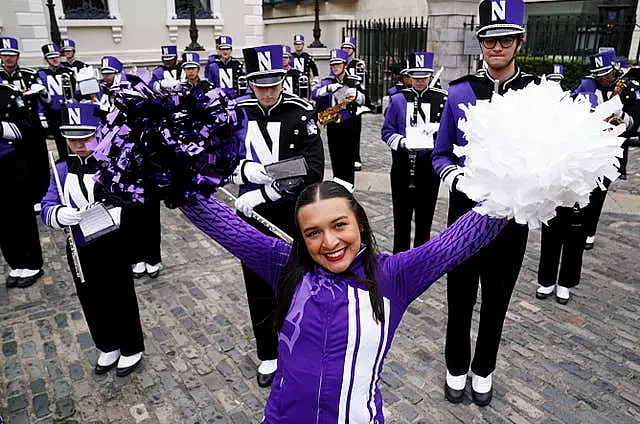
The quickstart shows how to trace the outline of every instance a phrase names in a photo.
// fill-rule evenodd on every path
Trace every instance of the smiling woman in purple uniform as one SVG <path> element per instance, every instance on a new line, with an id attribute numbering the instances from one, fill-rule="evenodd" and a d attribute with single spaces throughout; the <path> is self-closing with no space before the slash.
<path id="1" fill-rule="evenodd" d="M 264 423 L 384 423 L 381 395 L 378 384 L 383 363 L 401 319 L 409 304 L 441 277 L 490 242 L 506 224 L 506 220 L 487 217 L 470 211 L 435 238 L 420 247 L 394 255 L 379 253 L 365 212 L 350 192 L 339 184 L 329 181 L 310 185 L 298 197 L 295 209 L 295 229 L 293 245 L 265 235 L 243 221 L 227 206 L 215 199 L 201 198 L 181 209 L 195 225 L 265 279 L 276 292 L 278 304 L 274 312 L 274 327 L 279 333 L 279 349 L 278 368 L 265 409 Z"/>

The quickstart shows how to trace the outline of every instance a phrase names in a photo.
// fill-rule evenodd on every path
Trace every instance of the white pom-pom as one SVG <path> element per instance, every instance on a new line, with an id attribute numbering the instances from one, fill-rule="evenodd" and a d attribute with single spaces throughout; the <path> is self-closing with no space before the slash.
<path id="1" fill-rule="evenodd" d="M 462 118 L 458 124 L 469 144 L 455 149 L 457 156 L 465 155 L 465 175 L 459 187 L 469 198 L 480 203 L 477 211 L 491 216 L 513 218 L 519 223 L 535 228 L 553 217 L 557 206 L 574 206 L 575 202 L 582 206 L 588 205 L 589 195 L 603 176 L 613 180 L 618 177 L 616 157 L 622 156 L 620 133 L 625 130 L 623 125 L 615 127 L 603 121 L 591 112 L 589 102 L 581 98 L 574 100 L 556 83 L 544 80 L 539 85 L 532 83 L 521 90 L 507 92 L 503 95 L 494 94 L 491 101 L 478 101 L 476 105 L 458 105 L 466 114 L 466 121 Z"/>

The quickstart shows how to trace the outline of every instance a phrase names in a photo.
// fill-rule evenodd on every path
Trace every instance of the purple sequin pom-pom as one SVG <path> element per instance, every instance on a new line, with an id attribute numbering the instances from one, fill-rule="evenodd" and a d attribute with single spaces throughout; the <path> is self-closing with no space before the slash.
<path id="1" fill-rule="evenodd" d="M 143 202 L 150 197 L 163 199 L 169 208 L 183 205 L 190 197 L 199 194 L 209 197 L 234 170 L 240 159 L 241 140 L 233 135 L 240 124 L 233 101 L 227 98 L 222 90 L 216 89 L 206 92 L 198 88 L 184 88 L 175 93 L 158 95 L 141 82 L 128 89 L 123 89 L 115 95 L 114 103 L 116 107 L 107 117 L 106 121 L 97 131 L 97 145 L 95 156 L 100 162 L 100 169 L 96 179 L 118 198 L 125 202 Z"/>

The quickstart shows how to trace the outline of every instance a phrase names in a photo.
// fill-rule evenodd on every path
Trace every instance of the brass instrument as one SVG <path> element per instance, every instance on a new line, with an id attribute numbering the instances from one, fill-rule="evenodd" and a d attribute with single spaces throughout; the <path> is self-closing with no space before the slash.
<path id="1" fill-rule="evenodd" d="M 63 94 L 66 103 L 74 103 L 74 94 L 71 77 L 68 73 L 63 73 L 61 76 L 61 82 Z"/>
<path id="2" fill-rule="evenodd" d="M 331 123 L 340 123 L 342 118 L 341 119 L 340 112 L 345 109 L 346 109 L 349 104 L 356 100 L 356 96 L 345 97 L 345 99 L 339 103 L 324 110 L 325 111 L 318 112 L 318 120 L 320 124 L 325 125 Z"/>
<path id="3" fill-rule="evenodd" d="M 85 279 L 80 260 L 76 243 L 70 226 L 65 226 L 64 230 L 69 246 L 72 261 L 78 278 L 81 283 L 85 283 Z M 69 201 L 65 196 L 52 152 L 49 152 L 49 160 L 59 197 L 62 205 L 67 206 L 69 205 Z"/>

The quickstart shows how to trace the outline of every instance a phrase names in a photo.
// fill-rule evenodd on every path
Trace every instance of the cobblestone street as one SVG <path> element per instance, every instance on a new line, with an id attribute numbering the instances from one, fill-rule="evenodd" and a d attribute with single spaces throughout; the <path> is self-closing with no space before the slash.
<path id="1" fill-rule="evenodd" d="M 112 371 L 101 377 L 93 374 L 97 353 L 87 328 L 64 256 L 64 233 L 41 226 L 40 231 L 45 258 L 45 275 L 34 287 L 8 290 L 0 283 L 0 415 L 10 424 L 41 423 L 172 423 L 258 423 L 269 391 L 258 387 L 255 376 L 257 360 L 240 265 L 238 261 L 187 222 L 179 211 L 163 208 L 163 269 L 159 278 L 136 280 L 146 347 L 141 368 L 129 376 L 118 379 Z M 444 400 L 444 337 L 446 322 L 446 286 L 444 278 L 412 304 L 402 322 L 384 368 L 381 382 L 387 423 L 580 423 L 623 424 L 640 422 L 640 196 L 640 147 L 630 149 L 629 180 L 613 183 L 599 226 L 594 250 L 585 252 L 582 280 L 565 307 L 551 298 L 541 301 L 534 297 L 540 245 L 540 230 L 530 231 L 527 253 L 506 321 L 494 382 L 494 399 L 489 407 L 479 408 L 468 399 L 456 406 Z M 381 250 L 392 250 L 393 223 L 389 185 L 390 153 L 380 138 L 381 115 L 366 115 L 363 121 L 362 172 L 357 173 L 357 196 L 367 211 Z M 447 194 L 441 190 L 433 231 L 440 232 L 446 220 Z M 0 273 L 4 281 L 9 269 L 0 261 Z"/>

